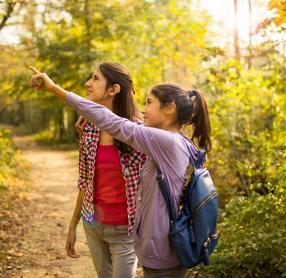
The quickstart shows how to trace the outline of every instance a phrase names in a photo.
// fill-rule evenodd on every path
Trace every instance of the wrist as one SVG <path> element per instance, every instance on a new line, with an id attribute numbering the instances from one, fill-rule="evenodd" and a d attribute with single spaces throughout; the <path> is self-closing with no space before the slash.
<path id="1" fill-rule="evenodd" d="M 69 228 L 70 231 L 76 231 L 77 226 L 78 225 L 74 223 L 70 223 Z"/>
<path id="2" fill-rule="evenodd" d="M 53 84 L 53 86 L 52 84 L 48 90 L 58 97 L 64 100 L 65 100 L 66 97 L 68 93 L 68 91 L 67 91 L 60 86 L 61 85 Z"/>
<path id="3" fill-rule="evenodd" d="M 69 226 L 69 231 L 76 232 L 76 227 L 73 227 Z"/>
<path id="4" fill-rule="evenodd" d="M 51 93 L 56 93 L 61 87 L 58 85 L 54 83 L 55 84 L 50 85 L 48 89 L 48 91 L 53 92 Z"/>

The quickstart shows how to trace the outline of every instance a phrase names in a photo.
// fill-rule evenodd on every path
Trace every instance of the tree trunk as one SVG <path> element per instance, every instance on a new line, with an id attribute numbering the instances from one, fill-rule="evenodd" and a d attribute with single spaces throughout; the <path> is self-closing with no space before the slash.
<path id="1" fill-rule="evenodd" d="M 240 60 L 240 52 L 239 43 L 238 26 L 238 9 L 237 0 L 234 0 L 234 44 L 235 58 L 238 60 Z"/>
<path id="2" fill-rule="evenodd" d="M 91 42 L 92 38 L 91 33 L 91 28 L 90 15 L 90 11 L 89 0 L 85 0 L 84 4 L 85 18 L 84 17 L 85 25 L 85 35 L 86 53 L 86 62 L 87 66 L 90 66 L 92 64 L 91 51 Z"/>
<path id="3" fill-rule="evenodd" d="M 248 0 L 248 4 L 249 18 L 249 41 L 248 48 L 249 52 L 248 61 L 248 68 L 249 70 L 252 66 L 252 5 L 251 0 Z"/>
<path id="4" fill-rule="evenodd" d="M 56 114 L 56 118 L 55 122 L 56 126 L 55 133 L 56 131 L 56 138 L 57 140 L 62 142 L 64 138 L 65 132 L 64 122 L 63 107 L 61 106 L 59 107 L 58 108 L 58 113 Z"/>

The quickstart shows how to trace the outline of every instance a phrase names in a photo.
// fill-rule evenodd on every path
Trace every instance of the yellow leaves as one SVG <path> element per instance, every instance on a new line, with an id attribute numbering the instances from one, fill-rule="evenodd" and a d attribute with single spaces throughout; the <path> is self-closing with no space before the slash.
<path id="1" fill-rule="evenodd" d="M 276 12 L 276 17 L 273 19 L 275 23 L 277 26 L 281 26 L 282 24 L 286 23 L 286 1 L 284 0 L 271 0 L 268 4 L 269 9 L 277 11 Z"/>
<path id="2" fill-rule="evenodd" d="M 5 91 L 9 91 L 12 90 L 13 86 L 13 83 L 7 82 L 8 83 L 4 83 L 2 88 L 4 92 Z"/>

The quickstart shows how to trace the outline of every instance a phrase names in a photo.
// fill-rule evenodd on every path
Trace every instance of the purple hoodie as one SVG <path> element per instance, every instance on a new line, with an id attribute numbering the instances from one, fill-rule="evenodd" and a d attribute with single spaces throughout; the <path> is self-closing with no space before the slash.
<path id="1" fill-rule="evenodd" d="M 68 93 L 66 100 L 67 104 L 101 129 L 105 131 L 115 138 L 131 146 L 135 149 L 147 155 L 148 158 L 140 173 L 140 186 L 137 195 L 137 204 L 134 231 L 133 235 L 135 252 L 141 265 L 151 268 L 158 269 L 162 269 L 174 267 L 180 264 L 179 260 L 174 250 L 171 245 L 168 234 L 169 230 L 169 218 L 167 208 L 156 179 L 157 175 L 156 163 L 170 185 L 171 200 L 178 212 L 179 208 L 179 204 L 185 179 L 186 170 L 189 164 L 189 152 L 187 146 L 188 145 L 192 152 L 193 158 L 196 159 L 198 152 L 194 145 L 187 140 L 179 133 L 171 132 L 156 128 L 141 126 L 124 118 L 119 117 L 103 106 L 81 97 L 72 93 Z"/>

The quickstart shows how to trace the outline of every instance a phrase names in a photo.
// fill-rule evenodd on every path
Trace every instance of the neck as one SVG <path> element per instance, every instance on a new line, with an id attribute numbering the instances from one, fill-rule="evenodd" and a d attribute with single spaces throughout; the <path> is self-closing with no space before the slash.
<path id="1" fill-rule="evenodd" d="M 178 125 L 172 125 L 167 123 L 165 124 L 161 127 L 159 128 L 166 130 L 170 132 L 180 132 L 180 127 L 176 126 Z"/>
<path id="2" fill-rule="evenodd" d="M 106 132 L 102 130 L 100 132 L 100 136 L 99 143 L 105 145 L 109 145 L 114 144 L 114 140 L 112 136 Z M 100 103 L 98 103 L 104 106 L 113 112 L 113 100 L 107 100 Z"/>
<path id="3" fill-rule="evenodd" d="M 113 101 L 112 100 L 110 101 L 106 100 L 106 101 L 99 102 L 97 103 L 107 108 L 113 112 Z"/>
<path id="4" fill-rule="evenodd" d="M 113 104 L 111 103 L 107 105 L 104 106 L 113 112 Z"/>

